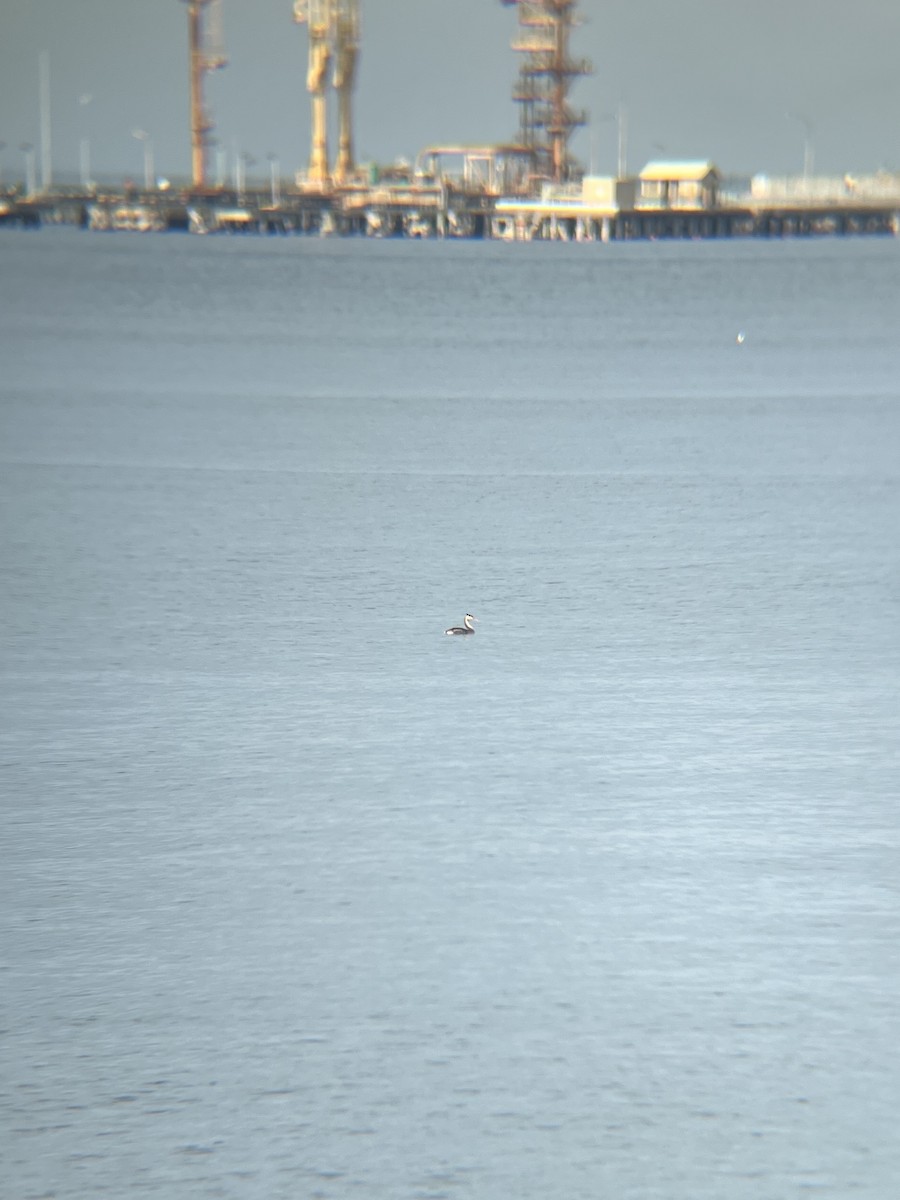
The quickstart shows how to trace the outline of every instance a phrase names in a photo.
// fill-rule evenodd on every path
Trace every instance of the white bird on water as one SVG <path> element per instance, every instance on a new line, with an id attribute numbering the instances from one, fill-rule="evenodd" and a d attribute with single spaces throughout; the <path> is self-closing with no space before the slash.
<path id="1" fill-rule="evenodd" d="M 472 625 L 478 621 L 475 617 L 468 613 L 464 616 L 464 624 L 460 626 L 451 627 L 445 630 L 445 635 L 474 635 L 475 631 Z"/>

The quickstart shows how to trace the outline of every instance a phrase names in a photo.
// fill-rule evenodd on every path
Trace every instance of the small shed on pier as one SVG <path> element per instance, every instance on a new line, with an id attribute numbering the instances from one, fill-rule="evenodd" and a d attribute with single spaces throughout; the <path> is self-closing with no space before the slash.
<path id="1" fill-rule="evenodd" d="M 708 161 L 655 161 L 647 164 L 638 176 L 635 203 L 635 208 L 647 210 L 708 210 L 718 207 L 721 176 L 716 167 Z"/>

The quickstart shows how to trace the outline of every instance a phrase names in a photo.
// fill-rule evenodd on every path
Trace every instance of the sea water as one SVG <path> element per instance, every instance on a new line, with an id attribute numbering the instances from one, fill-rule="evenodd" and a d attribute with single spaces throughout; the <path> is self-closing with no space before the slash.
<path id="1" fill-rule="evenodd" d="M 0 1134 L 4 1198 L 321 1200 L 774 1200 L 811 1195 L 891 1200 L 900 1177 L 900 856 L 900 242 L 880 239 L 580 245 L 106 235 L 47 230 L 0 232 L 0 400 L 2 783 Z M 469 611 L 479 617 L 474 638 L 443 635 Z"/>

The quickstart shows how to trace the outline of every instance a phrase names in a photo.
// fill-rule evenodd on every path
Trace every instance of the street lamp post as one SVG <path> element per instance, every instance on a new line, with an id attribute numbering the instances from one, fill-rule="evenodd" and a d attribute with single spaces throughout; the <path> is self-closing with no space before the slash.
<path id="1" fill-rule="evenodd" d="M 246 163 L 245 155 L 241 152 L 237 152 L 235 159 L 235 189 L 238 202 L 242 202 L 244 195 L 245 161 Z"/>
<path id="2" fill-rule="evenodd" d="M 235 193 L 239 198 L 243 190 L 242 169 L 242 155 L 238 143 L 236 139 L 232 139 L 232 182 Z"/>
<path id="3" fill-rule="evenodd" d="M 617 104 L 616 114 L 618 142 L 617 153 L 617 178 L 623 180 L 627 173 L 627 110 L 623 101 Z"/>
<path id="4" fill-rule="evenodd" d="M 52 181 L 51 105 L 50 92 L 50 64 L 48 50 L 40 51 L 39 60 L 40 92 L 40 130 L 42 188 L 45 192 L 50 189 Z"/>
<path id="5" fill-rule="evenodd" d="M 78 96 L 78 103 L 82 116 L 82 129 L 79 144 L 79 175 L 82 188 L 88 190 L 91 183 L 91 169 L 90 140 L 85 130 L 86 110 L 92 99 L 92 94 L 84 93 Z"/>
<path id="6" fill-rule="evenodd" d="M 19 147 L 25 157 L 26 185 L 26 196 L 32 196 L 36 191 L 35 150 L 33 144 L 26 142 L 22 142 Z"/>
<path id="7" fill-rule="evenodd" d="M 144 187 L 146 191 L 150 191 L 153 186 L 154 171 L 153 150 L 153 144 L 151 136 L 146 130 L 136 129 L 131 132 L 134 138 L 143 144 Z"/>
<path id="8" fill-rule="evenodd" d="M 588 175 L 593 176 L 597 169 L 596 139 L 597 133 L 597 125 L 606 123 L 615 119 L 613 114 L 607 113 L 602 113 L 596 119 L 596 123 L 592 125 L 590 136 L 590 149 L 589 166 Z"/>
<path id="9" fill-rule="evenodd" d="M 270 184 L 271 204 L 273 208 L 280 207 L 281 200 L 280 191 L 280 166 L 278 157 L 273 153 L 270 152 L 267 157 L 270 165 Z"/>
<path id="10" fill-rule="evenodd" d="M 626 140 L 626 113 L 624 104 L 620 102 L 614 112 L 602 113 L 598 118 L 598 123 L 615 122 L 617 133 L 617 179 L 621 180 L 625 177 L 626 169 L 626 156 L 625 152 Z M 595 146 L 593 135 L 591 141 L 591 175 L 594 171 Z"/>
<path id="11" fill-rule="evenodd" d="M 247 169 L 255 165 L 257 160 L 248 152 L 244 151 L 236 151 L 235 166 L 235 186 L 238 202 L 243 203 L 246 198 Z"/>
<path id="12" fill-rule="evenodd" d="M 803 157 L 803 177 L 804 183 L 807 187 L 813 174 L 814 162 L 814 144 L 813 137 L 814 129 L 812 121 L 804 115 L 788 112 L 787 117 L 800 123 L 804 130 Z"/>

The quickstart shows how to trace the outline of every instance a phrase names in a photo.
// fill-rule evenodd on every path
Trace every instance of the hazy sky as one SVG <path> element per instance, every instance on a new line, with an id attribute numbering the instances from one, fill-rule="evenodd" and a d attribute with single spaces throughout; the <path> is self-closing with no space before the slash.
<path id="1" fill-rule="evenodd" d="M 812 125 L 816 172 L 900 170 L 900 2 L 886 0 L 582 0 L 583 26 L 574 34 L 573 51 L 593 60 L 595 75 L 576 82 L 571 99 L 594 116 L 590 129 L 577 133 L 572 149 L 607 174 L 616 166 L 616 131 L 610 115 L 621 100 L 628 113 L 628 166 L 635 170 L 653 156 L 710 158 L 727 174 L 800 172 L 803 163 L 804 119 Z M 179 0 L 0 0 L 0 137 L 4 178 L 22 177 L 21 142 L 39 142 L 38 55 L 44 49 L 50 55 L 54 173 L 77 173 L 79 138 L 89 136 L 94 173 L 142 176 L 142 149 L 131 133 L 136 127 L 152 134 L 157 173 L 184 176 L 189 166 L 186 9 Z M 516 27 L 516 10 L 495 0 L 362 0 L 363 40 L 356 95 L 357 158 L 388 162 L 439 141 L 486 142 L 510 140 L 519 116 L 510 96 L 519 61 L 509 44 Z M 209 102 L 223 146 L 250 152 L 266 170 L 266 155 L 276 153 L 286 173 L 306 164 L 309 151 L 309 112 L 305 86 L 307 32 L 293 23 L 291 0 L 223 0 L 228 67 L 207 77 Z"/>

